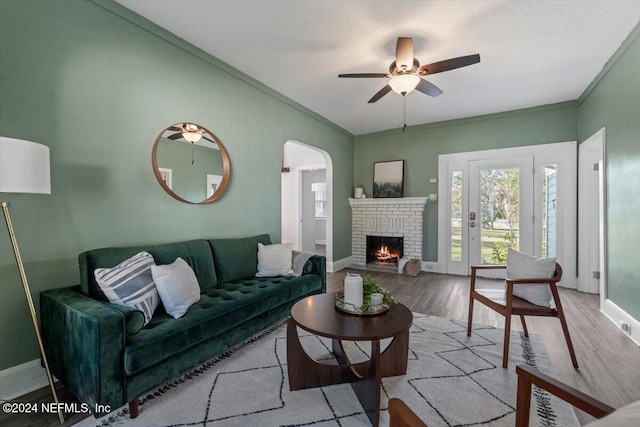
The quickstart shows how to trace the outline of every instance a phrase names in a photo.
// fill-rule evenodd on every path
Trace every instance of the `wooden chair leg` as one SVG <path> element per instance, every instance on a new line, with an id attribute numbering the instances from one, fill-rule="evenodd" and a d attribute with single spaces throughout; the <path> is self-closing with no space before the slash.
<path id="1" fill-rule="evenodd" d="M 474 301 L 473 297 L 470 297 L 469 306 L 468 320 L 467 331 L 467 336 L 470 337 L 471 335 L 472 327 L 473 309 Z"/>
<path id="2" fill-rule="evenodd" d="M 472 328 L 473 310 L 474 300 L 473 295 L 475 290 L 476 272 L 475 268 L 472 267 L 470 282 L 469 305 L 468 321 L 467 330 L 467 336 L 470 337 Z"/>
<path id="3" fill-rule="evenodd" d="M 504 337 L 503 360 L 503 368 L 507 369 L 508 365 L 508 357 L 509 351 L 510 335 L 511 313 L 507 313 L 505 317 L 505 332 Z"/>
<path id="4" fill-rule="evenodd" d="M 577 360 L 570 336 L 564 313 L 557 289 L 558 288 L 554 285 L 550 286 L 556 305 L 557 314 L 560 321 L 565 338 L 569 351 L 572 362 L 575 369 L 578 369 L 578 365 Z"/>
<path id="5" fill-rule="evenodd" d="M 135 399 L 129 402 L 129 408 L 130 418 L 132 419 L 136 418 L 139 414 L 138 398 Z"/>
<path id="6" fill-rule="evenodd" d="M 532 384 L 525 375 L 518 375 L 517 386 L 516 415 L 516 427 L 529 427 Z"/>
<path id="7" fill-rule="evenodd" d="M 525 337 L 529 337 L 529 336 L 526 324 L 524 315 L 520 315 L 521 322 L 522 324 L 523 330 Z"/>
<path id="8" fill-rule="evenodd" d="M 575 369 L 578 369 L 578 364 L 574 349 L 572 343 L 569 332 L 568 327 L 564 315 L 561 310 L 558 310 L 558 317 L 561 323 L 566 342 L 568 347 L 572 363 Z"/>

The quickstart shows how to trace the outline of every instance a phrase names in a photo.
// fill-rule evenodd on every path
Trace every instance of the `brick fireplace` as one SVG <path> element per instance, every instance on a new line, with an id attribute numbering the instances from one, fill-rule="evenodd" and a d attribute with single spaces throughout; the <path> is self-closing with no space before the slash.
<path id="1" fill-rule="evenodd" d="M 365 268 L 369 266 L 379 266 L 391 268 L 397 268 L 397 261 L 393 262 L 393 258 L 397 258 L 398 254 L 385 254 L 385 249 L 377 248 L 383 251 L 381 259 L 373 260 L 374 255 L 367 247 L 368 237 L 383 238 L 401 238 L 401 250 L 399 256 L 422 259 L 423 231 L 423 214 L 427 201 L 426 197 L 408 197 L 406 198 L 372 199 L 349 199 L 352 210 L 352 255 L 354 262 L 354 267 Z M 387 244 L 386 252 L 390 252 Z"/>

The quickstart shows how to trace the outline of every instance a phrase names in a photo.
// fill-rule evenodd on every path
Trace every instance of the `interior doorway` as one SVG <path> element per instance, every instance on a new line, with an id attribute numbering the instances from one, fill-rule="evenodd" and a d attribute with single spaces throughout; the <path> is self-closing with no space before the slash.
<path id="1" fill-rule="evenodd" d="M 300 235 L 301 247 L 303 251 L 312 252 L 319 255 L 326 255 L 326 169 L 309 169 L 307 170 L 301 170 L 301 192 L 302 212 L 300 224 Z"/>
<path id="2" fill-rule="evenodd" d="M 578 290 L 591 293 L 600 293 L 601 307 L 606 299 L 605 280 L 606 276 L 605 251 L 605 223 L 604 219 L 605 205 L 604 181 L 605 177 L 604 149 L 605 139 L 605 129 L 603 128 L 579 145 L 578 197 L 579 201 L 578 232 Z"/>
<path id="3" fill-rule="evenodd" d="M 333 227 L 332 196 L 332 167 L 330 155 L 323 150 L 295 141 L 286 141 L 283 147 L 281 185 L 282 183 L 281 212 L 281 242 L 292 243 L 295 250 L 307 251 L 326 256 L 328 261 L 332 260 L 333 245 L 332 232 Z"/>

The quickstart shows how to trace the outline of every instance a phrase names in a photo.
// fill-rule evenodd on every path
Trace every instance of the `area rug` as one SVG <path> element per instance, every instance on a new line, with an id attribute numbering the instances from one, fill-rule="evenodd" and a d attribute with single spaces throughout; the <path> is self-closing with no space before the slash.
<path id="1" fill-rule="evenodd" d="M 336 427 L 371 426 L 350 386 L 345 384 L 291 392 L 288 385 L 286 351 L 286 326 L 281 324 L 191 371 L 175 381 L 141 398 L 139 418 L 129 420 L 127 408 L 123 408 L 101 419 L 88 418 L 80 422 L 79 426 L 200 426 L 220 427 L 307 426 Z M 487 326 L 476 325 L 470 338 L 466 337 L 466 327 L 463 322 L 414 313 L 414 323 L 410 331 L 410 349 L 407 375 L 383 379 L 381 425 L 389 426 L 387 403 L 390 397 L 402 398 L 429 426 L 513 426 L 515 422 L 516 382 L 515 365 L 525 363 L 553 376 L 557 377 L 541 338 L 532 334 L 528 339 L 518 332 L 512 332 L 508 370 L 501 367 L 503 330 Z M 568 405 L 543 391 L 535 389 L 533 394 L 532 425 L 549 426 L 578 426 L 574 412 Z M 305 351 L 318 360 L 334 364 L 330 341 L 307 333 L 298 329 Z M 353 359 L 366 360 L 369 343 L 350 343 L 346 350 Z"/>

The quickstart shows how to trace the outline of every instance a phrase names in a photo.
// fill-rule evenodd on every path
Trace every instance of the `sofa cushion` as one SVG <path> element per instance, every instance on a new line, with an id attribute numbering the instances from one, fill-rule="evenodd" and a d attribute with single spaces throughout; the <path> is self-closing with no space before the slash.
<path id="1" fill-rule="evenodd" d="M 159 296 L 151 274 L 151 269 L 155 264 L 152 256 L 148 252 L 142 251 L 111 268 L 97 268 L 94 272 L 96 281 L 105 295 L 112 304 L 122 305 L 142 311 L 145 318 L 145 324 L 150 321 L 159 303 Z"/>
<path id="2" fill-rule="evenodd" d="M 137 334 L 128 337 L 125 352 L 125 371 L 127 375 L 134 375 L 141 371 L 157 364 L 190 347 L 210 339 L 214 339 L 239 324 L 275 308 L 314 293 L 320 293 L 321 277 L 317 275 L 306 275 L 301 277 L 255 278 L 244 281 L 220 284 L 218 289 L 211 289 L 203 293 L 199 301 L 191 307 L 183 317 L 175 319 L 166 314 L 157 314 L 147 326 Z"/>
<path id="3" fill-rule="evenodd" d="M 105 248 L 92 250 L 79 254 L 81 289 L 83 293 L 95 299 L 107 301 L 107 299 L 95 280 L 94 269 L 102 267 L 112 267 L 141 251 L 148 251 L 153 257 L 156 264 L 171 264 L 179 257 L 183 258 L 191 267 L 195 273 L 202 291 L 216 287 L 217 279 L 210 247 L 206 240 L 194 240 L 182 242 L 150 246 Z"/>
<path id="4" fill-rule="evenodd" d="M 225 239 L 215 239 L 209 240 L 213 253 L 216 271 L 219 283 L 229 283 L 248 278 L 254 277 L 257 272 L 257 263 L 258 243 L 265 245 L 272 244 L 268 234 L 263 234 L 255 236 L 243 238 Z"/>
<path id="5" fill-rule="evenodd" d="M 180 256 L 174 263 L 166 265 L 155 265 L 151 267 L 151 273 L 161 300 L 165 309 L 168 314 L 175 318 L 182 317 L 189 307 L 195 303 L 200 299 L 200 290 L 196 276 L 191 268 Z"/>
<path id="6" fill-rule="evenodd" d="M 292 244 L 281 244 L 263 245 L 262 243 L 258 243 L 258 264 L 256 276 L 260 277 L 295 276 L 292 266 Z"/>

